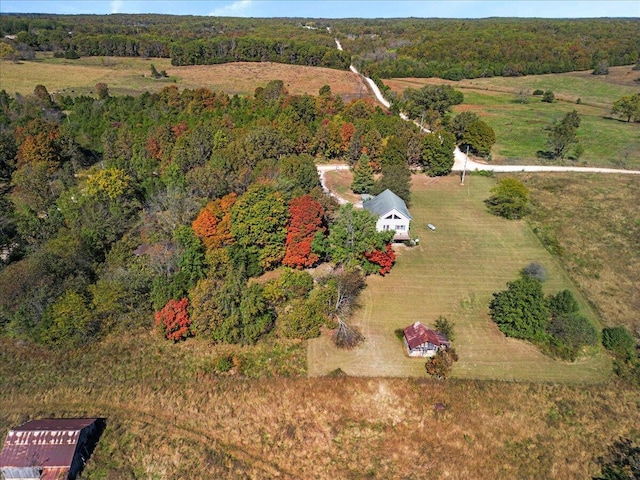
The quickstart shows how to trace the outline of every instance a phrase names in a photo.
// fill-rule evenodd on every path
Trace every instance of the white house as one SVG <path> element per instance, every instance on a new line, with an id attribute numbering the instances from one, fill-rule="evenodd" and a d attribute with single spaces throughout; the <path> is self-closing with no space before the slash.
<path id="1" fill-rule="evenodd" d="M 409 230 L 410 222 L 412 218 L 403 199 L 396 195 L 389 188 L 373 198 L 367 200 L 363 197 L 363 208 L 378 216 L 376 227 L 378 231 L 382 231 L 395 230 L 394 240 L 399 241 L 410 240 Z"/>
<path id="2" fill-rule="evenodd" d="M 430 357 L 435 356 L 439 349 L 445 349 L 449 348 L 450 344 L 444 335 L 427 327 L 420 322 L 416 322 L 404 329 L 404 342 L 408 355 L 412 357 Z"/>

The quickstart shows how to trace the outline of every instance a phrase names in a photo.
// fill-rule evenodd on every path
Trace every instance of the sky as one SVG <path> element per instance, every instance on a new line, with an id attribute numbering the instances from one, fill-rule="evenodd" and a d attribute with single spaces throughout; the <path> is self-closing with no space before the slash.
<path id="1" fill-rule="evenodd" d="M 482 1 L 476 0 L 308 0 L 79 0 L 0 0 L 0 13 L 104 14 L 127 13 L 148 13 L 188 15 L 248 17 L 295 17 L 318 18 L 346 18 L 350 17 L 371 18 L 437 17 L 444 18 L 526 17 L 562 18 L 611 17 L 640 17 L 640 1 L 636 0 L 540 0 L 536 1 L 520 0 Z"/>

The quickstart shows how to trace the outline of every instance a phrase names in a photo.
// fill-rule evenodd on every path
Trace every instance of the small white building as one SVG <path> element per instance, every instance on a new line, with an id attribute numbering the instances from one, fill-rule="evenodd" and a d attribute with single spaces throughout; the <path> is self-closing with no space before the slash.
<path id="1" fill-rule="evenodd" d="M 427 327 L 420 322 L 416 322 L 404 329 L 404 342 L 408 355 L 412 357 L 431 357 L 435 356 L 439 349 L 446 349 L 450 347 L 450 344 L 444 335 Z"/>
<path id="2" fill-rule="evenodd" d="M 394 241 L 403 241 L 410 240 L 409 230 L 410 224 L 412 218 L 403 199 L 388 189 L 374 197 L 369 199 L 363 198 L 363 208 L 369 211 L 378 217 L 376 227 L 378 231 L 387 231 L 391 230 L 395 231 Z"/>

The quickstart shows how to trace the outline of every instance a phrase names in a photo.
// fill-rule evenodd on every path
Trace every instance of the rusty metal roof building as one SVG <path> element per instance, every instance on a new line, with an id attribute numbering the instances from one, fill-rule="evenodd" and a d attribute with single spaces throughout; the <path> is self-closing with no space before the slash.
<path id="1" fill-rule="evenodd" d="M 445 336 L 438 332 L 432 330 L 419 322 L 415 322 L 415 323 L 405 328 L 404 333 L 407 343 L 411 349 L 425 343 L 430 343 L 436 346 L 440 346 L 443 345 L 447 347 L 450 346 Z"/>
<path id="2" fill-rule="evenodd" d="M 101 419 L 93 418 L 76 418 L 72 419 L 46 419 L 31 421 L 9 430 L 0 455 L 0 470 L 6 479 L 19 479 L 62 480 L 73 479 L 84 466 L 101 432 L 99 424 Z"/>

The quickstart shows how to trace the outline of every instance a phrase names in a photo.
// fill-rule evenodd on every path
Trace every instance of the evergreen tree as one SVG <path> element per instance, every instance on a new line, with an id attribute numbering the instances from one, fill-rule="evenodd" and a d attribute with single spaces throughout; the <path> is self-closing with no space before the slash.
<path id="1" fill-rule="evenodd" d="M 354 193 L 363 194 L 368 194 L 372 192 L 374 185 L 374 173 L 369 158 L 366 154 L 362 154 L 354 170 L 354 176 L 351 184 L 351 188 Z"/>

